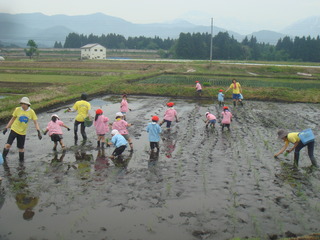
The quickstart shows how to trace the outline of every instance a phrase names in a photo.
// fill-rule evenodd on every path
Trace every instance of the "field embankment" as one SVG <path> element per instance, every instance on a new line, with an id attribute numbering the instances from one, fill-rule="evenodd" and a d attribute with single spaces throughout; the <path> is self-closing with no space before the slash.
<path id="1" fill-rule="evenodd" d="M 86 92 L 92 96 L 102 94 L 123 94 L 172 96 L 186 98 L 196 98 L 194 81 L 199 80 L 204 87 L 203 97 L 215 101 L 219 89 L 227 89 L 234 77 L 242 84 L 244 99 L 293 102 L 320 103 L 320 70 L 319 66 L 290 65 L 236 64 L 228 62 L 179 61 L 105 61 L 6 61 L 0 62 L 0 70 L 1 86 L 0 95 L 5 97 L 1 99 L 0 108 L 0 120 L 3 121 L 9 118 L 13 109 L 17 104 L 20 98 L 25 95 L 29 96 L 35 110 L 41 110 L 59 104 L 63 104 L 79 97 L 82 92 Z M 227 92 L 226 97 L 231 98 L 231 92 Z"/>

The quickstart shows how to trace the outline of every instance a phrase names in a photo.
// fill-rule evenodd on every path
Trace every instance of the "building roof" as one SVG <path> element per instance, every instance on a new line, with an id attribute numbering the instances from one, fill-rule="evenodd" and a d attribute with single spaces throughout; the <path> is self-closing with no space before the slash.
<path id="1" fill-rule="evenodd" d="M 91 48 L 96 46 L 100 46 L 104 48 L 105 48 L 105 47 L 97 43 L 93 43 L 95 44 L 87 44 L 81 47 L 81 49 L 91 49 Z"/>

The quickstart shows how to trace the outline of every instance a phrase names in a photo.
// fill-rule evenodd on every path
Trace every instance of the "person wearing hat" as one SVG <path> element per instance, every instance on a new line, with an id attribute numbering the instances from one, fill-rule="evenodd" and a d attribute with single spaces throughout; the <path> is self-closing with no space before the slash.
<path id="1" fill-rule="evenodd" d="M 10 120 L 3 131 L 5 135 L 9 128 L 11 129 L 7 142 L 3 150 L 3 158 L 6 159 L 8 153 L 14 140 L 17 139 L 17 146 L 19 150 L 19 160 L 22 161 L 24 160 L 24 148 L 26 135 L 29 121 L 33 120 L 36 129 L 38 133 L 38 137 L 41 141 L 42 137 L 37 119 L 38 119 L 33 109 L 30 108 L 31 104 L 28 97 L 23 97 L 20 102 L 21 107 L 17 107 L 14 111 Z"/>
<path id="2" fill-rule="evenodd" d="M 178 122 L 177 111 L 173 108 L 174 104 L 173 102 L 169 102 L 166 104 L 168 108 L 165 112 L 164 114 L 164 118 L 162 122 L 161 121 L 160 126 L 165 122 L 166 122 L 166 126 L 168 130 L 169 129 L 171 128 L 171 124 L 174 119 L 176 119 L 176 122 Z"/>
<path id="3" fill-rule="evenodd" d="M 228 92 L 231 89 L 233 89 L 233 93 L 232 95 L 233 101 L 233 105 L 236 106 L 238 101 L 241 105 L 243 105 L 242 100 L 240 98 L 242 93 L 242 89 L 240 83 L 235 80 L 237 79 L 233 79 L 231 84 L 227 90 L 224 92 Z"/>
<path id="4" fill-rule="evenodd" d="M 199 81 L 194 82 L 196 83 L 196 87 L 195 85 L 196 91 L 200 97 L 202 94 L 202 87 L 200 83 L 199 82 Z"/>
<path id="5" fill-rule="evenodd" d="M 284 145 L 280 150 L 278 153 L 274 154 L 275 159 L 277 157 L 285 151 L 288 153 L 294 151 L 294 166 L 298 168 L 299 160 L 300 150 L 306 146 L 308 147 L 308 155 L 310 159 L 312 164 L 314 167 L 318 167 L 318 165 L 314 156 L 314 147 L 315 141 L 313 140 L 305 144 L 304 145 L 300 139 L 299 134 L 301 132 L 293 132 L 289 133 L 282 129 L 278 131 L 278 138 L 283 140 L 285 144 Z M 290 143 L 294 144 L 292 148 L 287 150 L 289 143 Z"/>
<path id="6" fill-rule="evenodd" d="M 154 151 L 154 148 L 157 148 L 157 151 L 159 151 L 159 148 L 160 134 L 162 131 L 162 130 L 158 123 L 159 119 L 159 117 L 157 116 L 153 116 L 151 120 L 152 120 L 152 122 L 148 124 L 146 130 L 148 133 L 149 140 L 150 144 L 151 151 Z"/>
<path id="7" fill-rule="evenodd" d="M 127 128 L 133 125 L 129 123 L 124 120 L 123 119 L 123 114 L 121 112 L 117 112 L 116 115 L 116 120 L 112 125 L 112 129 L 114 129 L 118 130 L 121 135 L 129 142 L 130 150 L 131 151 L 133 151 L 133 144 L 131 139 Z"/>
<path id="8" fill-rule="evenodd" d="M 229 131 L 230 130 L 230 126 L 232 119 L 232 115 L 227 106 L 224 106 L 223 108 L 223 112 L 221 113 L 222 117 L 221 125 L 222 127 L 222 132 L 224 129 L 224 127 L 227 127 Z"/>
<path id="9" fill-rule="evenodd" d="M 51 117 L 51 121 L 49 122 L 45 131 L 44 134 L 45 136 L 49 131 L 49 135 L 54 143 L 54 145 L 53 150 L 56 151 L 57 149 L 58 141 L 60 144 L 62 149 L 65 149 L 65 145 L 64 145 L 62 140 L 63 138 L 63 133 L 61 127 L 63 127 L 67 128 L 68 131 L 70 131 L 70 128 L 65 125 L 56 114 L 53 114 Z"/>
<path id="10" fill-rule="evenodd" d="M 224 96 L 223 91 L 224 90 L 220 89 L 218 95 L 218 100 L 220 108 L 222 106 L 224 106 Z"/>
<path id="11" fill-rule="evenodd" d="M 112 142 L 107 144 L 110 146 L 112 144 L 116 147 L 112 154 L 112 158 L 116 157 L 122 154 L 126 148 L 127 146 L 127 140 L 120 134 L 118 130 L 114 129 L 111 132 L 112 137 L 111 141 Z"/>
<path id="12" fill-rule="evenodd" d="M 109 133 L 109 126 L 108 121 L 109 123 L 109 118 L 103 115 L 103 113 L 102 109 L 97 109 L 96 112 L 94 123 L 94 128 L 95 126 L 97 137 L 98 135 L 97 144 L 98 149 L 101 145 L 102 148 L 104 148 L 105 140 L 105 135 L 108 131 Z"/>
<path id="13" fill-rule="evenodd" d="M 74 126 L 74 138 L 76 143 L 77 143 L 78 137 L 78 126 L 80 125 L 81 130 L 81 134 L 83 138 L 83 142 L 87 140 L 87 136 L 85 130 L 85 120 L 88 116 L 89 118 L 89 110 L 91 109 L 91 105 L 88 101 L 87 103 L 87 95 L 86 93 L 82 93 L 81 96 L 81 100 L 77 101 L 73 106 L 72 109 L 69 109 L 66 111 L 71 112 L 77 111 L 77 115 L 75 119 Z"/>
<path id="14" fill-rule="evenodd" d="M 210 124 L 210 127 L 214 128 L 215 126 L 216 120 L 216 116 L 210 113 L 211 112 L 207 112 L 205 113 L 206 119 L 205 123 L 206 125 L 206 129 Z"/>

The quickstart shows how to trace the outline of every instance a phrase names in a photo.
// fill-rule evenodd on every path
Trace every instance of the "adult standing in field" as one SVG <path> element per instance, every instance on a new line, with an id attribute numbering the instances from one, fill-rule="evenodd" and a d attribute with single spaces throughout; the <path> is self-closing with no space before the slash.
<path id="1" fill-rule="evenodd" d="M 298 168 L 299 160 L 300 150 L 306 146 L 308 147 L 308 155 L 310 159 L 312 164 L 314 167 L 318 167 L 318 165 L 314 156 L 314 146 L 315 142 L 314 139 L 310 140 L 309 142 L 304 144 L 301 140 L 299 136 L 300 132 L 294 132 L 288 133 L 287 131 L 283 130 L 279 130 L 277 134 L 278 134 L 278 138 L 283 140 L 285 144 L 284 145 L 280 150 L 279 152 L 274 155 L 274 157 L 277 157 L 285 151 L 288 147 L 289 143 L 291 143 L 295 145 L 290 149 L 286 151 L 286 154 L 291 152 L 294 151 L 294 166 Z"/>
<path id="2" fill-rule="evenodd" d="M 89 118 L 89 110 L 91 109 L 91 105 L 88 101 L 87 103 L 87 95 L 86 93 L 82 93 L 81 96 L 81 100 L 77 101 L 73 106 L 72 109 L 68 109 L 68 112 L 72 112 L 77 111 L 77 115 L 75 119 L 74 126 L 74 134 L 75 144 L 77 143 L 78 139 L 78 127 L 80 124 L 82 139 L 83 137 L 83 141 L 87 141 L 87 136 L 85 130 L 85 120 L 88 116 Z"/>
<path id="3" fill-rule="evenodd" d="M 196 81 L 196 88 L 195 86 L 196 90 L 196 91 L 201 98 L 202 94 L 202 87 L 199 81 Z"/>
<path id="4" fill-rule="evenodd" d="M 22 161 L 24 160 L 24 148 L 26 135 L 29 121 L 33 120 L 36 129 L 38 133 L 38 137 L 41 141 L 42 137 L 37 119 L 38 119 L 33 109 L 30 108 L 31 104 L 28 97 L 23 97 L 20 101 L 21 107 L 17 107 L 14 111 L 10 120 L 3 131 L 5 135 L 9 128 L 11 129 L 7 142 L 3 150 L 3 157 L 5 160 L 9 151 L 14 140 L 17 139 L 17 146 L 19 150 L 19 160 Z"/>
<path id="5" fill-rule="evenodd" d="M 224 92 L 230 91 L 228 90 L 233 89 L 232 100 L 233 98 L 233 105 L 236 106 L 239 101 L 242 106 L 243 104 L 241 99 L 242 89 L 240 83 L 235 80 L 237 79 L 233 79 L 231 84 L 227 90 Z"/>

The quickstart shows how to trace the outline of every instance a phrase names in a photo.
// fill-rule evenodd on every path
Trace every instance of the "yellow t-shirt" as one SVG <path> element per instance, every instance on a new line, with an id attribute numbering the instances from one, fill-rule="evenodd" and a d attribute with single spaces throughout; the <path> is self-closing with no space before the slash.
<path id="1" fill-rule="evenodd" d="M 28 107 L 27 111 L 23 110 L 21 107 L 17 107 L 14 111 L 12 115 L 13 117 L 17 117 L 16 118 L 11 127 L 11 130 L 21 135 L 26 135 L 27 130 L 29 121 L 32 120 L 36 120 L 38 119 L 33 109 L 29 108 Z"/>
<path id="2" fill-rule="evenodd" d="M 294 133 L 289 133 L 287 136 L 288 141 L 294 144 L 295 143 L 299 141 L 300 141 L 299 135 L 298 137 L 299 132 L 292 132 Z"/>
<path id="3" fill-rule="evenodd" d="M 76 117 L 76 121 L 80 122 L 84 122 L 84 120 L 88 115 L 88 113 L 91 108 L 91 106 L 89 102 L 82 100 L 78 101 L 77 101 L 72 108 L 76 110 L 78 113 L 78 115 Z"/>
<path id="4" fill-rule="evenodd" d="M 236 88 L 234 88 L 234 84 L 232 83 L 230 86 L 230 88 L 234 89 L 233 90 L 233 94 L 240 94 L 240 87 L 241 87 L 240 83 L 236 82 Z"/>

